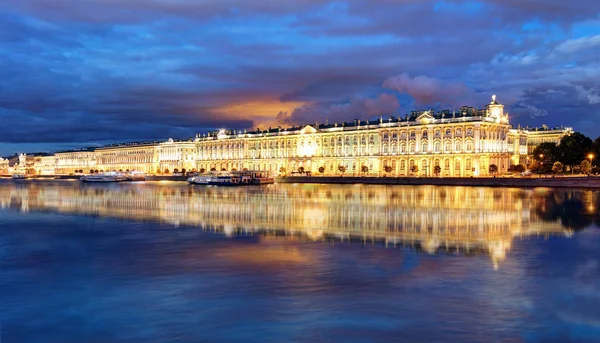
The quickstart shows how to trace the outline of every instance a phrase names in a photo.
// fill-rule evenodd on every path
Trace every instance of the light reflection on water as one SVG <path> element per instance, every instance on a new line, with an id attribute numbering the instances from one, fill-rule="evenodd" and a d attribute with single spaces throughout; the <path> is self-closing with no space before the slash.
<path id="1" fill-rule="evenodd" d="M 0 182 L 0 316 L 6 342 L 55 342 L 270 341 L 512 341 L 596 341 L 600 334 L 600 258 L 598 230 L 589 227 L 598 223 L 598 193 L 574 190 L 532 190 L 454 187 L 279 185 L 239 188 L 194 187 L 182 184 L 139 183 L 107 185 L 84 185 L 74 182 L 38 181 Z"/>

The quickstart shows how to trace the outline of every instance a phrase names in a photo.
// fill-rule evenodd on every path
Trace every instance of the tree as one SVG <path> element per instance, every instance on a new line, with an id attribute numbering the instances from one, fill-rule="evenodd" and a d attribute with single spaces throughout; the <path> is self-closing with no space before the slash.
<path id="1" fill-rule="evenodd" d="M 182 168 L 181 172 L 184 176 L 186 173 L 186 169 L 184 168 Z"/>
<path id="2" fill-rule="evenodd" d="M 580 165 L 580 167 L 581 173 L 586 174 L 590 174 L 591 170 L 591 164 L 589 160 L 583 160 Z"/>
<path id="3" fill-rule="evenodd" d="M 392 167 L 388 165 L 384 166 L 384 171 L 389 174 L 390 173 L 392 172 Z"/>
<path id="4" fill-rule="evenodd" d="M 318 168 L 319 173 L 322 174 L 325 172 L 325 168 L 322 166 Z"/>
<path id="5" fill-rule="evenodd" d="M 298 168 L 298 172 L 300 173 L 304 173 L 304 166 L 303 168 L 302 166 Z"/>
<path id="6" fill-rule="evenodd" d="M 435 166 L 434 167 L 434 174 L 436 175 L 440 175 L 441 173 L 441 166 L 437 165 Z"/>
<path id="7" fill-rule="evenodd" d="M 339 164 L 338 169 L 341 173 L 343 175 L 346 171 L 346 167 L 342 165 L 340 165 Z"/>
<path id="8" fill-rule="evenodd" d="M 586 157 L 586 153 L 591 150 L 593 143 L 591 139 L 584 135 L 578 132 L 572 134 L 562 138 L 559 147 L 561 152 L 561 156 L 560 161 L 565 165 L 571 166 L 572 171 L 574 166 L 580 164 Z"/>
<path id="9" fill-rule="evenodd" d="M 217 170 L 215 167 L 213 167 L 209 170 L 212 171 L 213 171 L 213 172 Z"/>
<path id="10" fill-rule="evenodd" d="M 555 173 L 561 173 L 563 170 L 564 166 L 560 161 L 556 161 L 553 165 L 552 167 L 552 171 Z"/>
<path id="11" fill-rule="evenodd" d="M 238 170 L 236 168 L 232 168 L 231 171 L 234 172 Z"/>
<path id="12" fill-rule="evenodd" d="M 412 165 L 411 168 L 411 172 L 416 173 L 418 173 L 419 169 L 417 165 L 415 164 L 416 165 Z"/>
<path id="13" fill-rule="evenodd" d="M 496 174 L 498 171 L 498 166 L 494 164 L 491 164 L 489 167 L 489 173 L 492 174 Z"/>
<path id="14" fill-rule="evenodd" d="M 179 173 L 179 171 L 176 167 L 173 171 L 175 173 Z"/>
<path id="15" fill-rule="evenodd" d="M 201 168 L 200 171 L 201 175 L 202 174 L 206 172 L 206 169 L 205 168 Z"/>
<path id="16" fill-rule="evenodd" d="M 560 160 L 562 155 L 561 149 L 554 143 L 549 143 L 547 142 L 539 144 L 534 150 L 533 153 L 533 157 L 539 161 L 539 166 L 538 171 L 543 173 L 547 173 L 551 171 L 554 163 L 555 162 Z"/>
<path id="17" fill-rule="evenodd" d="M 279 168 L 279 172 L 282 174 L 285 174 L 286 172 L 286 168 L 282 166 L 282 167 Z"/>
<path id="18" fill-rule="evenodd" d="M 369 168 L 365 165 L 362 165 L 361 168 L 361 172 L 364 174 L 368 173 Z"/>
<path id="19" fill-rule="evenodd" d="M 224 172 L 227 170 L 225 168 L 221 168 L 221 171 Z"/>
<path id="20" fill-rule="evenodd" d="M 165 174 L 169 174 L 170 173 L 169 169 L 165 169 L 164 172 Z"/>

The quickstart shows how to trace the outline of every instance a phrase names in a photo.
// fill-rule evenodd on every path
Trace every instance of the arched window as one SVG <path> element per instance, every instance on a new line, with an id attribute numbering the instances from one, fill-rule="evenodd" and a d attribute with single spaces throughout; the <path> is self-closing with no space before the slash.
<path id="1" fill-rule="evenodd" d="M 444 168 L 445 170 L 449 170 L 450 168 L 450 161 L 449 159 L 445 159 L 444 164 Z"/>

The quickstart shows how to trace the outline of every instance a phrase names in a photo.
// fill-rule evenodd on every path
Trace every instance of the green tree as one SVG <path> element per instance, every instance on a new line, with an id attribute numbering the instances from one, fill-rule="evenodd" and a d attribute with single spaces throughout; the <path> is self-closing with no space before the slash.
<path id="1" fill-rule="evenodd" d="M 282 167 L 279 168 L 279 172 L 282 174 L 285 174 L 286 172 L 286 168 L 282 166 Z"/>
<path id="2" fill-rule="evenodd" d="M 206 172 L 206 169 L 205 168 L 201 168 L 200 171 L 201 175 L 202 174 Z"/>
<path id="3" fill-rule="evenodd" d="M 560 160 L 562 155 L 561 149 L 554 143 L 550 143 L 541 143 L 534 149 L 533 153 L 534 159 L 540 161 L 538 171 L 540 172 L 547 173 L 551 171 L 554 163 L 555 162 Z"/>
<path id="4" fill-rule="evenodd" d="M 553 165 L 552 170 L 555 173 L 561 173 L 563 170 L 564 166 L 560 161 L 556 161 Z"/>
<path id="5" fill-rule="evenodd" d="M 322 166 L 318 168 L 318 170 L 320 174 L 324 174 L 325 170 L 326 169 Z"/>
<path id="6" fill-rule="evenodd" d="M 584 135 L 578 132 L 576 132 L 568 136 L 562 137 L 559 147 L 561 152 L 561 156 L 560 161 L 565 165 L 570 166 L 572 170 L 574 166 L 579 164 L 585 159 L 587 154 L 591 149 L 593 143 L 591 139 Z"/>
<path id="7" fill-rule="evenodd" d="M 339 164 L 338 169 L 342 175 L 346 172 L 346 167 L 342 165 L 340 165 Z"/>
<path id="8" fill-rule="evenodd" d="M 591 170 L 591 165 L 589 160 L 583 160 L 580 165 L 580 169 L 583 174 L 590 174 Z"/>
<path id="9" fill-rule="evenodd" d="M 364 174 L 368 173 L 369 168 L 367 166 L 363 165 L 362 167 L 361 165 L 361 172 Z"/>
<path id="10" fill-rule="evenodd" d="M 416 164 L 411 167 L 411 172 L 416 173 L 414 174 L 418 173 L 419 169 L 417 165 Z"/>
<path id="11" fill-rule="evenodd" d="M 298 168 L 298 172 L 300 173 L 304 173 L 305 169 L 304 171 L 304 166 L 303 168 L 302 166 Z"/>
<path id="12" fill-rule="evenodd" d="M 498 166 L 494 164 L 491 164 L 489 167 L 489 173 L 492 174 L 496 174 L 498 171 Z"/>
<path id="13" fill-rule="evenodd" d="M 434 168 L 434 174 L 436 175 L 440 175 L 441 171 L 441 166 L 437 165 Z"/>
<path id="14" fill-rule="evenodd" d="M 384 171 L 389 174 L 390 173 L 392 172 L 392 167 L 388 165 L 384 166 Z"/>
<path id="15" fill-rule="evenodd" d="M 588 152 L 588 156 L 591 153 L 593 157 L 592 162 L 592 168 L 596 168 L 600 165 L 599 161 L 600 157 L 600 137 L 599 137 L 594 140 L 590 149 Z"/>

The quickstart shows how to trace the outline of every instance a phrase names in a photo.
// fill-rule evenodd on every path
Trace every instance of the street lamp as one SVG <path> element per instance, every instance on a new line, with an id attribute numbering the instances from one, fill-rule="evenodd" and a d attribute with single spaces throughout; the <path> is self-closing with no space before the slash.
<path id="1" fill-rule="evenodd" d="M 543 166 L 543 160 L 544 154 L 539 154 L 540 162 L 540 172 L 539 170 L 540 177 L 541 177 Z"/>
<path id="2" fill-rule="evenodd" d="M 590 160 L 590 174 L 592 173 L 593 169 L 593 162 L 592 164 L 594 156 L 591 152 L 588 156 L 588 157 Z"/>

